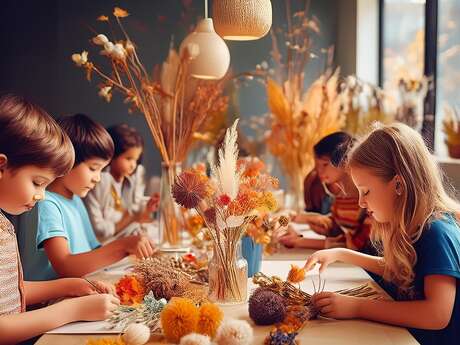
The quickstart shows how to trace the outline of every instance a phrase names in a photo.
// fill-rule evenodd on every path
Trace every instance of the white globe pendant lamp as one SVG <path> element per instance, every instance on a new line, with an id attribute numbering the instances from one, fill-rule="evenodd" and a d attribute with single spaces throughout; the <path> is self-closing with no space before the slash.
<path id="1" fill-rule="evenodd" d="M 270 30 L 272 23 L 272 8 L 270 0 L 214 0 L 212 9 L 216 32 L 222 37 L 227 40 L 236 40 L 240 41 L 251 40 L 255 40 L 264 37 Z"/>
<path id="2" fill-rule="evenodd" d="M 230 60 L 230 55 L 229 50 L 224 40 L 215 32 L 212 19 L 207 16 L 207 1 L 205 1 L 205 18 L 199 22 L 194 31 L 187 36 L 181 44 L 180 51 L 182 53 L 184 49 L 188 49 L 190 47 L 198 47 L 198 55 L 190 61 L 188 69 L 191 76 L 200 79 L 217 80 L 223 78 L 229 68 Z"/>

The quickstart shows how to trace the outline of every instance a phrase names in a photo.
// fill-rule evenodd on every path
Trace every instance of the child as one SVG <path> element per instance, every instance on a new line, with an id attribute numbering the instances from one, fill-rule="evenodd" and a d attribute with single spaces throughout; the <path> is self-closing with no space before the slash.
<path id="1" fill-rule="evenodd" d="M 28 264 L 39 266 L 28 270 L 32 280 L 52 279 L 58 276 L 65 277 L 81 277 L 118 261 L 130 254 L 135 254 L 140 257 L 149 257 L 154 253 L 153 244 L 146 236 L 134 235 L 119 239 L 103 246 L 97 241 L 87 212 L 81 199 L 99 182 L 102 169 L 110 162 L 114 149 L 111 137 L 103 127 L 81 113 L 76 115 L 60 118 L 58 122 L 71 140 L 75 150 L 75 162 L 71 171 L 63 177 L 58 178 L 50 185 L 46 194 L 46 199 L 40 202 L 38 206 L 38 224 L 35 251 L 44 249 L 48 260 L 44 261 L 36 260 Z"/>
<path id="2" fill-rule="evenodd" d="M 403 124 L 395 124 L 374 129 L 349 155 L 349 164 L 352 178 L 360 193 L 360 205 L 367 210 L 372 217 L 372 239 L 381 244 L 382 257 L 371 256 L 344 249 L 332 249 L 315 252 L 307 261 L 305 267 L 307 271 L 319 262 L 321 271 L 336 260 L 360 266 L 397 286 L 396 302 L 341 296 L 327 291 L 314 296 L 314 303 L 324 316 L 340 319 L 360 318 L 407 327 L 421 344 L 458 344 L 460 337 L 460 229 L 454 214 L 460 210 L 459 204 L 448 196 L 444 189 L 440 172 L 434 158 L 427 149 L 421 136 L 414 130 Z"/>
<path id="3" fill-rule="evenodd" d="M 44 282 L 31 282 L 23 281 L 21 265 L 13 226 L 0 211 L 0 344 L 13 344 L 36 336 L 67 323 L 82 320 L 102 320 L 109 316 L 111 310 L 116 308 L 118 300 L 110 294 L 97 294 L 90 283 L 84 279 L 70 278 Z M 7 95 L 0 97 L 0 209 L 14 215 L 18 215 L 33 208 L 37 201 L 43 198 L 45 187 L 57 177 L 70 170 L 74 159 L 73 149 L 69 139 L 50 116 L 40 108 L 17 96 Z M 25 312 L 26 305 L 36 304 L 57 298 L 83 296 L 64 300 L 48 307 Z M 99 289 L 109 292 L 108 287 L 101 283 L 96 282 Z"/>
<path id="4" fill-rule="evenodd" d="M 144 200 L 145 185 L 144 180 L 144 169 L 142 165 L 138 165 L 143 149 L 143 140 L 137 131 L 125 124 L 109 127 L 108 131 L 114 143 L 114 156 L 110 164 L 110 172 L 102 172 L 100 181 L 84 200 L 95 232 L 99 240 L 104 243 L 109 242 L 117 238 L 141 232 L 141 223 L 143 228 L 150 229 L 149 234 L 153 235 L 152 226 L 149 226 L 152 221 L 151 214 L 157 209 L 159 198 L 158 194 L 153 195 L 145 205 Z"/>
<path id="5" fill-rule="evenodd" d="M 326 240 L 310 239 L 302 238 L 294 230 L 289 230 L 288 234 L 280 238 L 280 242 L 289 247 L 296 247 L 322 249 L 326 247 L 345 246 L 351 249 L 363 251 L 369 250 L 369 225 L 365 211 L 358 205 L 358 191 L 342 163 L 347 149 L 353 142 L 352 137 L 344 132 L 337 132 L 327 136 L 314 146 L 315 158 L 315 167 L 319 177 L 327 192 L 334 197 L 331 209 L 331 216 L 312 213 L 305 213 L 297 215 L 294 220 L 300 223 L 307 223 L 314 231 L 327 236 Z"/>

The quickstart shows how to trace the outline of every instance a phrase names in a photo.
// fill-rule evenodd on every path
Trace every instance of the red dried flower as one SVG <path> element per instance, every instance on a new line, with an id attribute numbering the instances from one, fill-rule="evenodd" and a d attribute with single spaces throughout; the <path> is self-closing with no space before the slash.
<path id="1" fill-rule="evenodd" d="M 185 171 L 177 177 L 175 182 L 172 188 L 172 194 L 176 202 L 180 205 L 188 209 L 197 207 L 200 202 L 206 197 L 208 193 L 208 189 L 205 180 L 195 173 L 191 171 Z"/>
<path id="2" fill-rule="evenodd" d="M 223 206 L 227 206 L 231 201 L 230 195 L 229 197 L 227 194 L 223 194 L 219 196 L 218 201 L 219 205 Z"/>
<path id="3" fill-rule="evenodd" d="M 216 212 L 215 208 L 208 208 L 204 213 L 205 219 L 206 217 L 206 222 L 210 224 L 215 224 L 216 222 Z"/>

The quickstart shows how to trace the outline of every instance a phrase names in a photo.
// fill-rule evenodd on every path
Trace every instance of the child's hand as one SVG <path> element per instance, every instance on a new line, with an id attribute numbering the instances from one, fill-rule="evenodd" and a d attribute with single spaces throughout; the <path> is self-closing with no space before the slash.
<path id="1" fill-rule="evenodd" d="M 79 278 L 63 278 L 59 280 L 62 282 L 62 286 L 63 296 L 73 297 L 77 297 L 95 294 L 100 293 L 108 293 L 112 294 L 116 297 L 115 287 L 111 284 L 106 283 L 99 281 L 91 280 L 91 283 L 85 279 Z"/>
<path id="2" fill-rule="evenodd" d="M 117 309 L 120 303 L 119 299 L 109 294 L 95 294 L 97 295 L 92 295 L 75 298 L 66 300 L 60 303 L 65 303 L 69 304 L 69 311 L 75 312 L 75 319 L 83 321 L 93 321 L 104 320 L 111 316 L 112 312 Z"/>
<path id="3" fill-rule="evenodd" d="M 328 216 L 326 216 L 318 214 L 319 215 L 309 215 L 307 220 L 306 223 L 308 223 L 315 232 L 322 235 L 327 235 L 332 227 L 333 227 L 333 223 L 332 219 Z"/>
<path id="4" fill-rule="evenodd" d="M 293 248 L 297 246 L 299 239 L 301 239 L 301 237 L 299 235 L 295 234 L 288 234 L 279 238 L 279 242 L 288 248 Z"/>
<path id="5" fill-rule="evenodd" d="M 327 249 L 332 248 L 343 247 L 347 247 L 346 242 L 345 235 L 339 235 L 335 237 L 327 237 L 325 241 L 325 248 Z"/>
<path id="6" fill-rule="evenodd" d="M 314 268 L 316 264 L 320 264 L 319 272 L 322 274 L 329 264 L 333 263 L 339 260 L 339 254 L 341 249 L 337 248 L 333 249 L 327 249 L 318 251 L 314 253 L 308 258 L 304 267 L 307 272 Z"/>
<path id="7" fill-rule="evenodd" d="M 328 292 L 322 292 L 317 294 L 313 295 L 312 300 L 314 305 L 319 311 L 322 316 L 330 318 L 339 319 L 350 319 L 358 317 L 359 304 L 364 300 L 356 297 L 344 296 L 336 293 Z"/>
<path id="8" fill-rule="evenodd" d="M 110 294 L 116 297 L 117 296 L 115 286 L 112 284 L 106 282 L 95 280 L 89 280 L 90 284 L 89 282 L 90 286 L 92 283 L 93 288 L 99 293 L 106 294 Z"/>
<path id="9" fill-rule="evenodd" d="M 144 210 L 139 212 L 134 215 L 134 221 L 138 222 L 139 223 L 149 223 L 153 222 L 153 218 L 152 217 L 151 212 L 149 209 L 145 208 Z"/>
<path id="10" fill-rule="evenodd" d="M 159 193 L 153 193 L 151 197 L 148 201 L 145 209 L 149 211 L 149 213 L 156 212 L 158 209 L 160 200 L 160 196 Z"/>
<path id="11" fill-rule="evenodd" d="M 142 259 L 150 257 L 154 254 L 156 250 L 154 244 L 152 240 L 146 236 L 142 235 L 135 235 L 126 237 L 126 251 L 130 254 L 135 254 L 138 258 Z"/>

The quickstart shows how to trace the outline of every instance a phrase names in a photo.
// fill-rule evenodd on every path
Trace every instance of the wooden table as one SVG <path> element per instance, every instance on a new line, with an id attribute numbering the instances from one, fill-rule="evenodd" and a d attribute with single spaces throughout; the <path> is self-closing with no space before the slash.
<path id="1" fill-rule="evenodd" d="M 297 338 L 303 344 L 323 345 L 327 344 L 340 345 L 351 345 L 362 344 L 385 345 L 395 344 L 402 345 L 419 344 L 405 328 L 398 327 L 362 320 L 344 320 L 343 321 L 320 319 L 311 321 L 301 330 Z M 330 266 L 322 276 L 326 281 L 325 290 L 332 291 L 347 288 L 355 287 L 364 283 L 369 282 L 370 278 L 366 272 L 360 268 L 340 263 L 336 263 Z M 289 250 L 283 250 L 262 262 L 262 271 L 268 275 L 277 275 L 281 277 L 286 277 L 291 263 L 299 265 L 303 264 L 310 251 Z M 101 335 L 58 335 L 44 334 L 36 344 L 41 345 L 84 345 L 87 339 L 101 337 Z M 229 317 L 246 320 L 253 326 L 253 322 L 249 319 L 247 303 L 242 305 L 222 307 L 225 317 Z M 262 344 L 271 327 L 254 326 L 254 344 Z M 92 277 L 113 282 L 118 277 L 109 271 L 97 273 Z M 311 279 L 306 279 L 301 285 L 302 289 L 310 293 L 314 292 Z M 150 340 L 149 344 L 165 343 L 156 339 Z M 311 271 L 312 279 L 317 279 L 317 272 Z M 255 287 L 250 280 L 249 290 Z"/>

